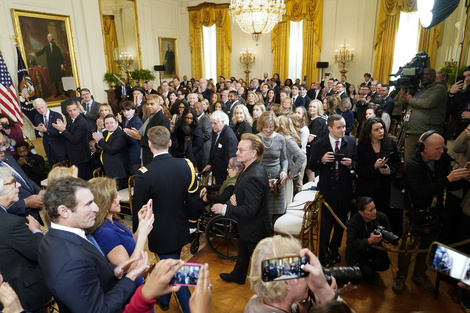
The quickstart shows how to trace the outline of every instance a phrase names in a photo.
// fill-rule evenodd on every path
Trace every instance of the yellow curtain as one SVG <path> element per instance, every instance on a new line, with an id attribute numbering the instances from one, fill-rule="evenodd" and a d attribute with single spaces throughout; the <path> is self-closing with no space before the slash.
<path id="1" fill-rule="evenodd" d="M 470 22 L 470 10 L 468 10 L 464 27 L 468 28 L 467 29 L 467 31 L 465 33 L 463 42 L 464 42 L 462 49 L 463 50 L 461 54 L 460 65 L 462 66 L 466 66 L 467 64 L 467 60 L 469 49 L 469 43 L 468 26 Z"/>
<path id="2" fill-rule="evenodd" d="M 290 25 L 289 21 L 285 21 L 277 24 L 274 28 L 272 32 L 272 46 L 273 62 L 272 73 L 278 73 L 281 80 L 282 79 L 286 79 L 288 75 L 289 53 L 289 43 Z"/>
<path id="3" fill-rule="evenodd" d="M 190 45 L 192 56 L 192 76 L 197 79 L 203 77 L 203 37 L 202 26 L 209 27 L 215 24 L 216 28 L 217 74 L 227 77 L 230 75 L 231 34 L 230 27 L 230 19 L 228 13 L 228 8 L 229 4 L 212 4 L 204 3 L 195 7 L 188 7 L 190 18 Z"/>
<path id="4" fill-rule="evenodd" d="M 315 80 L 318 76 L 318 70 L 315 63 L 320 60 L 321 46 L 322 18 L 323 0 L 286 0 L 286 13 L 283 17 L 283 22 L 279 23 L 273 30 L 272 35 L 273 72 L 280 74 L 281 79 L 286 79 L 288 75 L 289 45 L 290 21 L 297 22 L 303 20 L 303 42 L 302 71 L 307 77 L 308 82 Z"/>
<path id="5" fill-rule="evenodd" d="M 112 15 L 103 15 L 102 23 L 104 24 L 102 26 L 105 38 L 104 43 L 106 66 L 107 72 L 119 73 L 118 65 L 114 62 L 113 53 L 114 49 L 118 47 L 116 31 L 115 27 L 114 16 Z"/>
<path id="6" fill-rule="evenodd" d="M 376 33 L 374 45 L 375 50 L 373 75 L 374 79 L 384 82 L 388 82 L 393 63 L 393 56 L 396 33 L 398 29 L 399 19 L 399 13 L 402 11 L 408 13 L 416 11 L 417 7 L 417 0 L 381 0 L 379 6 L 379 10 L 376 28 Z"/>
<path id="7" fill-rule="evenodd" d="M 437 54 L 437 50 L 441 44 L 441 38 L 442 22 L 429 29 L 424 29 L 420 24 L 419 28 L 419 32 L 418 51 L 426 51 L 430 58 L 430 64 L 432 68 L 435 68 L 436 58 Z"/>

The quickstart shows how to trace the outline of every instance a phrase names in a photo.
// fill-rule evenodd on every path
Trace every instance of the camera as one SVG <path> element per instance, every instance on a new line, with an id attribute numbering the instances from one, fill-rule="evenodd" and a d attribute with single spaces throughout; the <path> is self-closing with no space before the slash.
<path id="1" fill-rule="evenodd" d="M 396 235 L 391 232 L 387 231 L 383 226 L 378 226 L 377 229 L 374 230 L 374 234 L 376 235 L 380 235 L 381 234 L 383 239 L 395 246 L 399 245 L 398 244 L 399 236 Z"/>
<path id="2" fill-rule="evenodd" d="M 354 285 L 359 285 L 362 279 L 362 274 L 360 268 L 356 266 L 353 267 L 346 266 L 342 267 L 337 267 L 323 268 L 323 272 L 327 281 L 331 286 L 331 276 L 335 277 L 338 288 L 340 288 L 349 282 Z"/>
<path id="3" fill-rule="evenodd" d="M 3 129 L 10 129 L 10 125 L 7 123 L 1 122 L 0 125 Z"/>
<path id="4" fill-rule="evenodd" d="M 420 82 L 424 69 L 425 68 L 430 66 L 430 59 L 426 51 L 419 51 L 416 55 L 410 62 L 399 68 L 398 73 L 388 75 L 395 77 L 399 76 L 399 78 L 393 81 L 389 81 L 389 86 L 395 86 L 403 90 L 408 91 L 412 96 L 418 91 Z"/>
<path id="5" fill-rule="evenodd" d="M 35 162 L 36 161 L 32 158 L 27 156 L 22 158 L 24 159 L 26 163 L 33 165 Z"/>

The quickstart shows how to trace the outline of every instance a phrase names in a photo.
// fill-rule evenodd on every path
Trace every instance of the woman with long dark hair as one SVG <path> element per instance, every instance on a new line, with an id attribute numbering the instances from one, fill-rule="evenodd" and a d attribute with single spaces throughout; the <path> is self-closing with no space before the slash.
<path id="1" fill-rule="evenodd" d="M 193 164 L 197 164 L 194 156 L 202 148 L 203 142 L 203 136 L 201 127 L 198 125 L 194 109 L 186 107 L 183 112 L 181 118 L 179 118 L 175 125 L 175 129 L 172 135 L 172 141 L 171 152 L 172 156 L 182 158 L 188 158 Z"/>
<path id="2" fill-rule="evenodd" d="M 357 196 L 368 196 L 373 198 L 377 209 L 388 215 L 391 213 L 389 208 L 390 200 L 391 185 L 392 179 L 397 172 L 399 168 L 400 159 L 398 154 L 396 142 L 392 141 L 385 130 L 385 125 L 381 118 L 375 117 L 367 120 L 363 126 L 359 137 L 357 150 L 358 154 L 358 164 L 356 170 L 358 176 L 356 188 Z"/>

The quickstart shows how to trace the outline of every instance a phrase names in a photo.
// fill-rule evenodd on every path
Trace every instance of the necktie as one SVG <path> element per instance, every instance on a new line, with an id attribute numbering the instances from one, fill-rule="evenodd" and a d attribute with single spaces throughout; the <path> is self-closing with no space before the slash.
<path id="1" fill-rule="evenodd" d="M 86 110 L 88 114 L 90 111 L 90 107 L 91 103 L 87 103 L 87 110 Z"/>
<path id="2" fill-rule="evenodd" d="M 100 156 L 100 160 L 103 165 L 103 152 L 104 152 L 102 149 Z M 109 131 L 105 139 L 106 142 L 109 138 L 111 134 Z"/>
<path id="3" fill-rule="evenodd" d="M 336 182 L 339 181 L 339 166 L 338 161 L 334 161 L 336 162 L 335 173 L 335 180 Z M 340 141 L 335 141 L 335 154 L 339 153 L 339 145 Z"/>
<path id="4" fill-rule="evenodd" d="M 94 246 L 95 246 L 96 249 L 104 256 L 104 255 L 101 249 L 95 239 L 90 233 L 86 232 L 85 233 L 86 239 Z"/>
<path id="5" fill-rule="evenodd" d="M 7 163 L 5 161 L 1 161 L 3 162 L 0 162 L 0 167 L 7 167 L 11 169 L 12 171 L 12 173 L 16 180 L 24 187 L 29 189 L 30 187 L 23 177 L 12 167 Z"/>
<path id="6" fill-rule="evenodd" d="M 53 51 L 53 47 L 51 42 L 50 47 L 51 54 Z"/>
<path id="7" fill-rule="evenodd" d="M 48 127 L 48 118 L 46 114 L 44 117 L 44 125 L 47 130 Z"/>
<path id="8" fill-rule="evenodd" d="M 125 86 L 122 86 L 122 94 L 125 95 L 126 95 L 126 90 Z"/>
<path id="9" fill-rule="evenodd" d="M 295 103 L 297 97 L 294 97 L 293 99 L 293 103 Z"/>
<path id="10" fill-rule="evenodd" d="M 127 127 L 129 121 L 130 120 L 126 119 L 124 124 L 124 128 L 128 128 Z"/>

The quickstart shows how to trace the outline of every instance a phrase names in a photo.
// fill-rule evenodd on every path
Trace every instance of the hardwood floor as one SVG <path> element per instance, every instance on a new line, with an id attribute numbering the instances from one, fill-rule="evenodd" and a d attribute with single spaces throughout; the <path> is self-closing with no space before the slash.
<path id="1" fill-rule="evenodd" d="M 439 298 L 434 300 L 434 295 L 413 283 L 410 278 L 407 279 L 405 292 L 401 295 L 395 294 L 391 288 L 395 271 L 391 269 L 380 274 L 381 279 L 373 285 L 362 283 L 357 290 L 341 295 L 345 302 L 358 313 L 405 313 L 417 311 L 432 313 L 462 312 L 459 304 L 454 303 L 451 298 L 453 287 L 446 282 L 441 281 Z M 207 245 L 199 251 L 190 261 L 200 263 L 208 263 L 213 290 L 213 294 L 211 312 L 234 313 L 239 313 L 243 311 L 246 304 L 253 294 L 248 282 L 243 286 L 233 283 L 227 283 L 218 277 L 221 272 L 230 272 L 236 261 L 224 260 L 216 255 Z M 176 313 L 180 312 L 172 296 L 169 313 Z M 429 269 L 427 273 L 434 282 L 436 275 Z M 397 255 L 391 255 L 392 264 L 397 265 Z M 157 305 L 154 312 L 161 312 Z"/>

